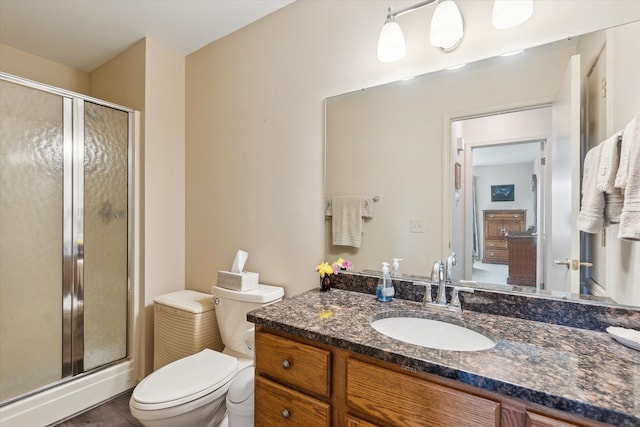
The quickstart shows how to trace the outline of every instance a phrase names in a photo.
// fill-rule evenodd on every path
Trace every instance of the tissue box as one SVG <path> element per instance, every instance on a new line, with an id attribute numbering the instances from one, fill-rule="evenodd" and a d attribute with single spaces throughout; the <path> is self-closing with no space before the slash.
<path id="1" fill-rule="evenodd" d="M 237 273 L 226 271 L 218 271 L 217 276 L 217 285 L 221 287 L 242 292 L 256 289 L 258 286 L 259 273 L 247 272 Z"/>

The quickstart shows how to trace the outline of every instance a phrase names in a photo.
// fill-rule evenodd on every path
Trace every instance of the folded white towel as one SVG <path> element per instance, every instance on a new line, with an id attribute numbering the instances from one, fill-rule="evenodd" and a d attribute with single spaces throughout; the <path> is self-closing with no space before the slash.
<path id="1" fill-rule="evenodd" d="M 624 198 L 620 189 L 614 188 L 612 193 L 604 193 L 605 199 L 605 210 L 604 214 L 605 218 L 605 228 L 611 224 L 619 224 L 624 201 Z"/>
<path id="2" fill-rule="evenodd" d="M 618 237 L 622 239 L 636 241 L 640 240 L 640 112 L 638 112 L 625 128 L 621 145 L 620 164 L 616 177 L 615 186 L 619 188 L 623 189 L 624 200 L 622 210 L 620 217 L 620 225 Z"/>
<path id="3" fill-rule="evenodd" d="M 337 196 L 332 198 L 332 233 L 333 245 L 350 246 L 359 248 L 361 244 L 363 225 L 363 205 L 361 197 L 353 196 Z"/>
<path id="4" fill-rule="evenodd" d="M 596 179 L 596 189 L 600 192 L 605 193 L 605 209 L 604 213 L 605 219 L 605 226 L 612 224 L 619 223 L 623 200 L 622 192 L 614 186 L 619 163 L 620 149 L 620 140 L 617 133 L 601 143 L 600 159 Z"/>
<path id="5" fill-rule="evenodd" d="M 613 193 L 615 186 L 614 186 L 619 163 L 620 147 L 620 142 L 617 134 L 602 142 L 601 145 L 600 157 L 597 176 L 596 177 L 596 189 L 602 192 Z"/>
<path id="6" fill-rule="evenodd" d="M 581 209 L 577 219 L 577 226 L 579 230 L 590 233 L 597 233 L 604 227 L 604 216 L 605 200 L 604 193 L 600 191 L 596 188 L 597 175 L 602 145 L 598 145 L 587 152 L 584 161 L 584 166 L 582 188 L 582 196 Z"/>

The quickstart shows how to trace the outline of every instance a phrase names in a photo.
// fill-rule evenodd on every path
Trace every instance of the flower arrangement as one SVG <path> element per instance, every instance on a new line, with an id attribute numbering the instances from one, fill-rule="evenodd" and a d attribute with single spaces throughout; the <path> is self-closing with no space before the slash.
<path id="1" fill-rule="evenodd" d="M 316 267 L 315 271 L 317 271 L 322 279 L 325 275 L 336 274 L 341 270 L 343 271 L 352 269 L 353 265 L 351 262 L 342 258 L 337 259 L 339 260 L 334 261 L 331 265 L 327 262 L 323 262 Z"/>

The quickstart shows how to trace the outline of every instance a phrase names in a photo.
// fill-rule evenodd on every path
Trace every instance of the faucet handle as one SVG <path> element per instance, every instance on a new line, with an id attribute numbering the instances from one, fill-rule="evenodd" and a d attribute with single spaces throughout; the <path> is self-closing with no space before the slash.
<path id="1" fill-rule="evenodd" d="M 451 304 L 452 308 L 457 309 L 462 309 L 461 304 L 459 298 L 459 292 L 465 292 L 474 293 L 474 289 L 469 287 L 466 287 L 454 286 L 452 295 Z"/>
<path id="2" fill-rule="evenodd" d="M 423 299 L 423 303 L 429 303 L 433 302 L 432 299 L 431 292 L 432 284 L 428 282 L 416 281 L 414 281 L 413 284 L 415 286 L 424 286 L 425 288 L 425 293 Z"/>

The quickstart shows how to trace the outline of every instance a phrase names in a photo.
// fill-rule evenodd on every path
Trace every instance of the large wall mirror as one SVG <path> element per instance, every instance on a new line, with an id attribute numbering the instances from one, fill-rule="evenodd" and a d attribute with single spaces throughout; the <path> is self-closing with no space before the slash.
<path id="1" fill-rule="evenodd" d="M 445 258 L 451 250 L 458 255 L 453 279 L 469 281 L 473 286 L 490 286 L 509 291 L 541 293 L 567 298 L 601 299 L 609 303 L 640 306 L 640 243 L 618 239 L 618 225 L 612 225 L 595 234 L 579 233 L 574 226 L 580 205 L 581 162 L 588 150 L 622 129 L 640 110 L 640 21 L 529 49 L 516 55 L 489 58 L 458 69 L 443 70 L 326 99 L 325 252 L 326 259 L 342 257 L 353 261 L 355 271 L 379 272 L 381 262 L 400 258 L 400 274 L 410 278 L 428 277 L 434 261 Z"/>

